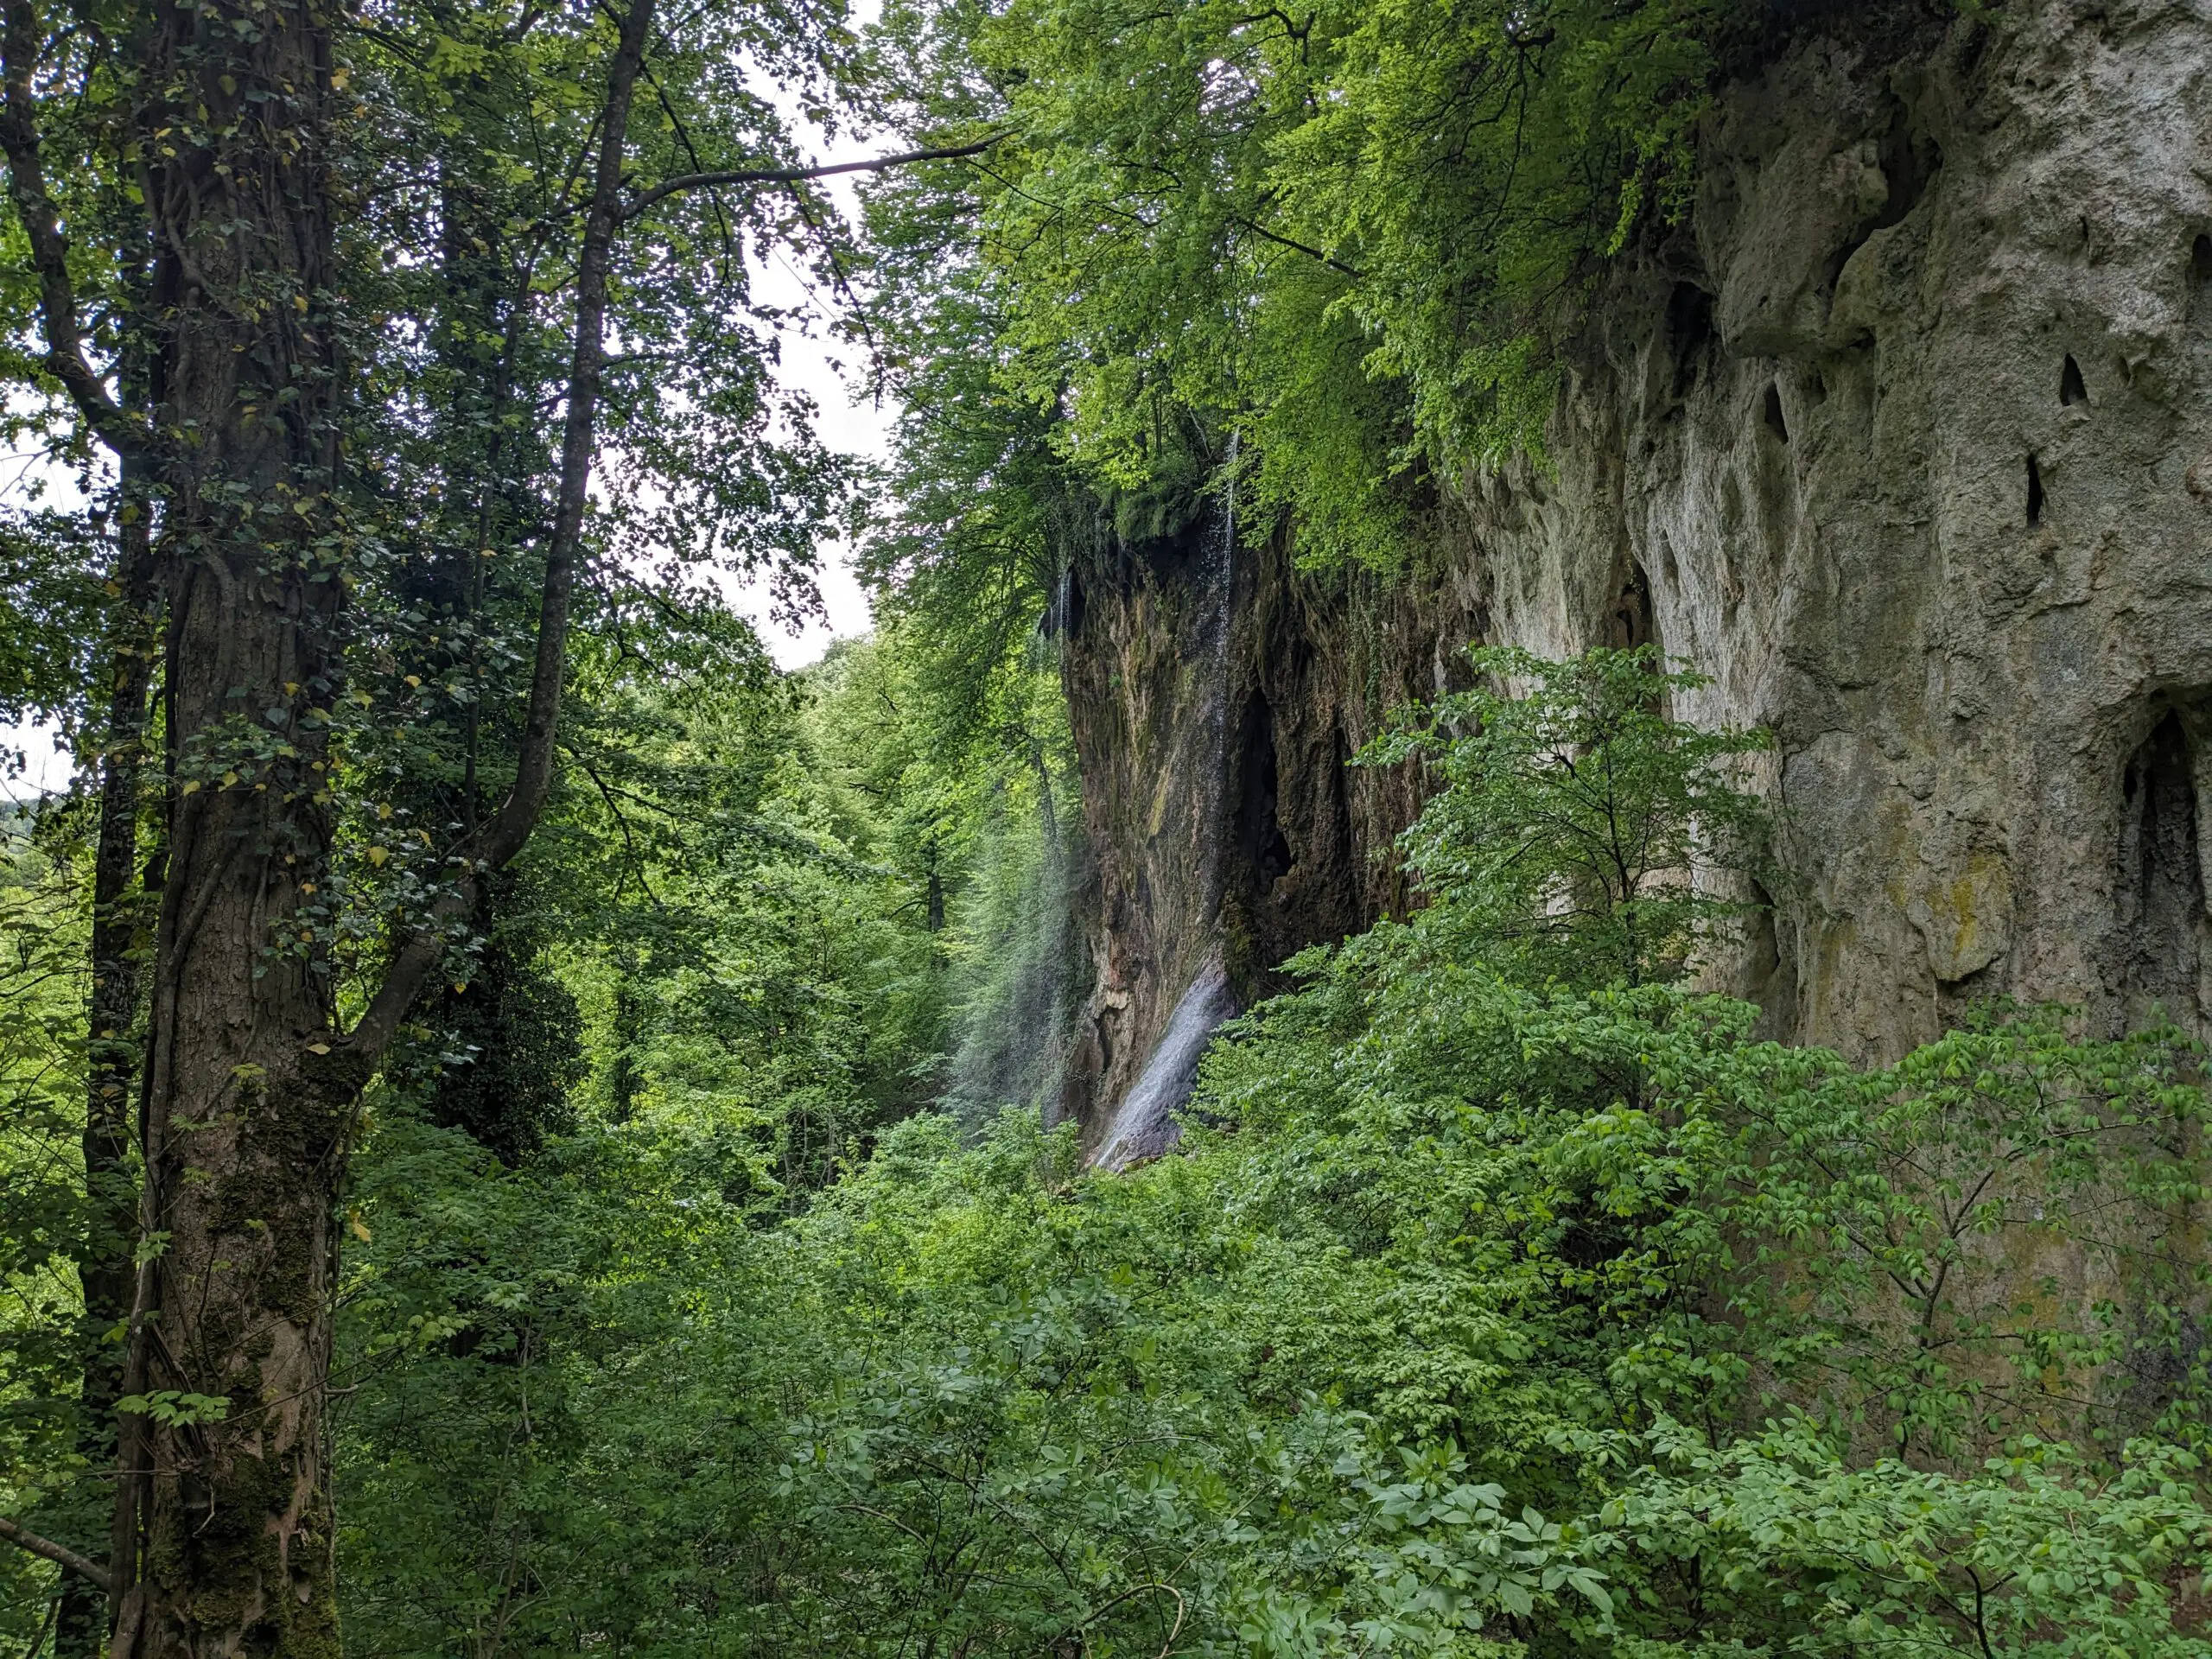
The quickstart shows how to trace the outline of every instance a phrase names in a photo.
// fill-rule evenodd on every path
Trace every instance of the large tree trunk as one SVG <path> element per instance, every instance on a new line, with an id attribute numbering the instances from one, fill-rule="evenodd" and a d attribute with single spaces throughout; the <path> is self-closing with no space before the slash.
<path id="1" fill-rule="evenodd" d="M 331 13 L 305 3 L 162 3 L 151 10 L 138 122 L 156 258 L 150 312 L 161 331 L 152 396 L 164 448 L 169 863 L 157 936 L 145 1077 L 146 1234 L 158 1252 L 139 1274 L 128 1385 L 150 1408 L 126 1418 L 112 1573 L 121 1595 L 114 1653 L 125 1656 L 335 1654 L 338 1643 L 331 1508 L 321 1417 L 329 1351 L 334 1210 L 361 1068 L 334 1045 L 325 920 L 331 826 L 323 716 L 337 696 L 342 524 L 332 509 L 341 393 L 328 165 Z"/>
<path id="2" fill-rule="evenodd" d="M 157 481 L 167 623 L 162 678 L 168 857 L 149 998 L 140 1115 L 144 1170 L 109 1566 L 77 1565 L 117 1592 L 113 1659 L 338 1654 L 332 1510 L 323 1433 L 338 1195 L 358 1095 L 487 874 L 509 861 L 530 834 L 551 785 L 571 598 L 588 494 L 610 252 L 621 226 L 624 143 L 654 0 L 629 0 L 610 67 L 575 281 L 575 328 L 534 663 L 514 781 L 501 806 L 453 852 L 462 870 L 407 938 L 351 1033 L 335 1029 L 330 947 L 343 910 L 332 889 L 328 714 L 342 687 L 337 626 L 353 553 L 334 499 L 343 403 L 330 186 L 332 15 L 303 0 L 158 0 L 136 16 L 134 153 L 154 253 L 151 288 L 137 324 L 150 332 L 149 425 L 118 404 L 86 356 L 63 220 L 47 187 L 36 118 L 43 24 L 32 0 L 0 0 L 0 146 L 39 283 L 47 370 L 127 467 L 146 466 Z"/>

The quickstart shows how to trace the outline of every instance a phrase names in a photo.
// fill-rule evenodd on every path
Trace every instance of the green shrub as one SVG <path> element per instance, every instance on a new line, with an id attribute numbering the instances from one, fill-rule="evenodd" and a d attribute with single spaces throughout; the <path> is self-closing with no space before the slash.
<path id="1" fill-rule="evenodd" d="M 1752 1039 L 1755 1009 L 1695 992 L 1677 974 L 1719 912 L 1669 875 L 1758 818 L 1726 772 L 1755 741 L 1700 735 L 1662 717 L 1656 664 L 1617 652 L 1562 665 L 1485 658 L 1533 690 L 1522 703 L 1482 693 L 1416 716 L 1392 742 L 1439 760 L 1446 786 L 1408 842 L 1436 902 L 1298 965 L 1302 988 L 1241 1020 L 1211 1056 L 1181 1151 L 1122 1178 L 1084 1173 L 1071 1135 L 1010 1111 L 973 1144 L 948 1116 L 910 1119 L 800 1214 L 716 1188 L 717 1147 L 693 1122 L 591 1124 L 524 1170 L 492 1171 L 461 1137 L 397 1117 L 371 1147 L 346 1342 L 364 1385 L 346 1423 L 347 1573 L 355 1638 L 396 1653 L 603 1644 L 637 1652 L 1161 1656 L 1951 1654 L 2032 1657 L 2201 1653 L 2212 1531 L 2202 1460 L 2205 1163 L 2197 1053 L 2171 1031 L 2085 1041 L 2061 1010 L 1995 1009 L 1886 1069 Z M 1592 861 L 1600 821 L 1650 855 L 1641 868 Z M 1556 832 L 1501 859 L 1500 827 L 1542 822 Z"/>

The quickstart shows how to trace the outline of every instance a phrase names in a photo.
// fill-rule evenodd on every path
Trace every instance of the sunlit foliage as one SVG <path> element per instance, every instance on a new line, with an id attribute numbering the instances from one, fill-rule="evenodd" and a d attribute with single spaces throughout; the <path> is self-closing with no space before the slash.
<path id="1" fill-rule="evenodd" d="M 1051 417 L 1046 446 L 1095 487 L 1135 495 L 1185 490 L 1220 460 L 1230 432 L 1246 435 L 1249 489 L 1266 524 L 1287 512 L 1304 555 L 1395 566 L 1431 476 L 1541 442 L 1573 330 L 1611 255 L 1681 215 L 1693 174 L 1691 141 L 1718 67 L 1759 23 L 1759 9 L 1734 0 L 1640 0 L 1630 4 L 1459 0 L 1255 8 L 1223 0 L 1160 7 L 1113 0 L 1020 0 L 1001 9 L 912 0 L 887 10 L 895 109 L 909 122 L 1003 131 L 1004 141 L 964 175 L 886 181 L 872 219 L 925 416 L 967 433 L 1020 431 L 1022 409 Z M 1006 478 L 969 456 L 952 462 L 1002 517 Z M 980 408 L 944 406 L 950 376 L 986 394 Z M 949 363 L 940 343 L 955 322 L 967 333 L 968 361 Z M 951 277 L 906 251 L 916 243 L 938 246 Z M 914 452 L 949 446 L 923 429 Z M 956 228 L 975 251 L 945 245 Z"/>

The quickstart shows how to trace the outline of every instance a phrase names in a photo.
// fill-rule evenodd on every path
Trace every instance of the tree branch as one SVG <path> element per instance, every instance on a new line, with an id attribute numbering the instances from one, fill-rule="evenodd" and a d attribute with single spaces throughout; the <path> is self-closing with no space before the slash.
<path id="1" fill-rule="evenodd" d="M 445 951 L 442 925 L 472 908 L 475 887 L 483 873 L 502 868 L 520 850 L 541 814 L 553 781 L 573 588 L 583 531 L 603 365 L 608 270 L 613 245 L 624 219 L 620 192 L 627 126 L 656 0 L 630 0 L 609 71 L 592 197 L 578 261 L 575 325 L 556 505 L 543 582 L 537 649 L 515 781 L 505 801 L 486 825 L 461 845 L 469 874 L 439 899 L 429 919 L 395 955 L 383 982 L 345 1044 L 356 1066 L 373 1065 Z"/>
<path id="2" fill-rule="evenodd" d="M 928 161 L 957 159 L 983 153 L 1013 135 L 1005 131 L 964 146 L 931 148 L 854 162 L 798 168 L 706 172 L 674 177 L 639 194 L 621 213 L 624 221 L 634 219 L 666 197 L 687 190 L 727 185 L 792 183 L 858 172 L 874 172 Z"/>
<path id="3" fill-rule="evenodd" d="M 75 1573 L 93 1583 L 105 1592 L 111 1590 L 109 1573 L 96 1562 L 63 1546 L 36 1534 L 4 1517 L 0 1517 L 0 1538 Z"/>
<path id="4" fill-rule="evenodd" d="M 4 75 L 4 98 L 0 98 L 0 149 L 7 157 L 11 195 L 39 281 L 41 320 L 47 346 L 44 366 L 61 385 L 87 426 L 121 461 L 144 461 L 151 448 L 150 432 L 117 403 L 85 357 L 75 290 L 67 266 L 67 243 L 46 179 L 39 139 L 34 86 L 41 37 L 37 11 L 29 0 L 5 0 L 3 18 L 0 18 L 0 75 Z"/>
<path id="5" fill-rule="evenodd" d="M 1360 270 L 1340 260 L 1324 251 L 1282 235 L 1249 218 L 1239 216 L 1235 222 L 1248 231 L 1269 242 L 1311 257 L 1350 278 L 1359 280 L 1364 275 Z"/>

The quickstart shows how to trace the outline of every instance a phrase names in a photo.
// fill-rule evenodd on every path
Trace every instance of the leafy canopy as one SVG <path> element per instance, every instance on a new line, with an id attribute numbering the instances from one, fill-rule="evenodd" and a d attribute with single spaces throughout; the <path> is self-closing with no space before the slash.
<path id="1" fill-rule="evenodd" d="M 946 91 L 902 84 L 895 111 L 915 125 L 954 121 L 1010 135 L 967 175 L 958 223 L 980 238 L 951 281 L 897 259 L 885 268 L 917 353 L 932 353 L 931 305 L 967 308 L 990 342 L 981 359 L 1002 391 L 1050 418 L 1049 445 L 1094 486 L 1118 492 L 1186 491 L 1240 431 L 1263 519 L 1287 512 L 1306 556 L 1396 565 L 1425 474 L 1444 473 L 1536 442 L 1559 385 L 1561 346 L 1607 260 L 1643 227 L 1677 216 L 1688 197 L 1693 136 L 1719 62 L 1758 12 L 1737 0 L 1391 3 L 1255 9 L 1218 0 L 1158 8 L 1122 0 L 1020 0 L 1001 9 L 910 3 L 887 10 L 887 35 L 911 60 L 963 66 Z M 942 181 L 887 181 L 871 222 L 880 239 L 899 247 L 954 214 Z"/>

